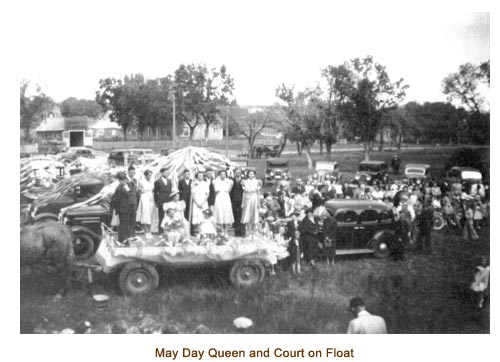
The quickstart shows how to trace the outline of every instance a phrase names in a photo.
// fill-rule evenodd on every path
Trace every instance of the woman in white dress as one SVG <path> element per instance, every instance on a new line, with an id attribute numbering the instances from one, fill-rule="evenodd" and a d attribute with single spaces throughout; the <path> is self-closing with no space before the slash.
<path id="1" fill-rule="evenodd" d="M 257 179 L 256 176 L 255 171 L 249 170 L 247 174 L 248 178 L 242 182 L 243 193 L 242 208 L 242 217 L 241 222 L 246 225 L 249 232 L 253 234 L 260 220 L 259 216 L 260 192 L 262 185 L 261 180 Z"/>
<path id="2" fill-rule="evenodd" d="M 213 184 L 216 196 L 215 195 L 214 212 L 213 212 L 215 223 L 220 226 L 224 235 L 227 235 L 227 231 L 228 227 L 234 223 L 234 218 L 232 210 L 232 206 L 230 196 L 229 194 L 233 186 L 233 181 L 227 178 L 226 171 L 222 169 L 219 173 L 217 178 L 213 182 Z"/>
<path id="3" fill-rule="evenodd" d="M 208 182 L 204 180 L 204 173 L 199 171 L 196 175 L 196 180 L 192 183 L 191 198 L 192 196 L 191 219 L 191 224 L 198 229 L 199 224 L 204 221 L 204 216 L 203 211 L 208 209 L 209 186 Z"/>
<path id="4" fill-rule="evenodd" d="M 136 217 L 136 221 L 141 223 L 144 229 L 146 238 L 152 238 L 151 231 L 151 226 L 153 219 L 154 215 L 157 213 L 153 195 L 154 182 L 152 179 L 152 171 L 146 170 L 144 173 L 144 177 L 139 182 L 138 189 L 140 193 L 140 199 L 137 211 Z"/>
<path id="5" fill-rule="evenodd" d="M 173 191 L 170 195 L 171 201 L 164 204 L 164 210 L 166 211 L 170 209 L 174 210 L 174 215 L 175 219 L 181 221 L 183 227 L 183 231 L 181 235 L 181 240 L 189 236 L 190 228 L 189 221 L 185 219 L 184 212 L 186 208 L 186 204 L 184 200 L 180 200 L 180 195 L 178 191 Z"/>

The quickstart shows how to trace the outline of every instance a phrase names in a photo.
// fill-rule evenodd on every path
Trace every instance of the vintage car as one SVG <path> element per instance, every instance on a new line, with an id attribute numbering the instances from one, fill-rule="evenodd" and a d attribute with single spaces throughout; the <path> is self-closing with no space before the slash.
<path id="1" fill-rule="evenodd" d="M 317 182 L 322 184 L 327 177 L 333 177 L 339 181 L 341 177 L 340 169 L 339 171 L 338 163 L 333 161 L 315 161 L 315 173 L 314 178 L 317 179 Z"/>
<path id="2" fill-rule="evenodd" d="M 469 184 L 482 181 L 482 176 L 481 172 L 477 169 L 470 167 L 466 167 L 457 166 L 453 167 L 446 173 L 445 180 L 447 182 L 450 184 L 458 182 L 459 184 L 464 182 Z"/>
<path id="3" fill-rule="evenodd" d="M 336 239 L 337 239 L 337 255 L 373 253 L 377 257 L 382 258 L 390 256 L 392 246 L 395 238 L 395 221 L 391 207 L 381 202 L 373 200 L 354 200 L 338 199 L 326 202 L 325 205 L 327 212 L 334 217 L 338 224 Z"/>
<path id="4" fill-rule="evenodd" d="M 268 157 L 277 157 L 279 152 L 279 145 L 260 145 L 254 147 L 254 156 L 255 158 Z"/>
<path id="5" fill-rule="evenodd" d="M 71 148 L 70 148 L 66 151 L 58 154 L 58 156 L 62 162 L 66 164 L 70 163 L 78 158 L 78 157 L 95 158 L 95 156 L 92 150 L 92 149 L 85 147 L 73 147 Z"/>
<path id="6" fill-rule="evenodd" d="M 248 166 L 248 160 L 246 159 L 233 159 L 235 158 L 231 159 L 231 162 L 237 165 L 237 169 L 238 167 L 242 172 L 243 176 L 244 175 L 249 171 L 256 171 L 255 167 Z"/>
<path id="7" fill-rule="evenodd" d="M 408 179 L 427 179 L 431 178 L 431 166 L 427 164 L 410 163 L 405 165 L 404 172 L 404 176 Z"/>
<path id="8" fill-rule="evenodd" d="M 286 178 L 290 178 L 291 176 L 289 169 L 289 162 L 278 159 L 273 160 L 268 160 L 266 164 L 266 172 L 264 182 L 264 186 L 270 185 L 274 185 L 279 182 Z"/>
<path id="9" fill-rule="evenodd" d="M 377 180 L 386 183 L 388 180 L 388 167 L 386 162 L 382 161 L 378 161 L 372 160 L 374 161 L 364 161 L 360 162 L 359 166 L 358 171 L 355 178 L 360 179 L 364 175 L 368 184 L 371 185 Z"/>
<path id="10" fill-rule="evenodd" d="M 131 165 L 141 164 L 139 159 L 142 153 L 137 151 L 133 149 L 117 149 L 109 153 L 108 160 L 108 164 L 113 167 L 116 166 L 123 166 L 127 167 Z"/>

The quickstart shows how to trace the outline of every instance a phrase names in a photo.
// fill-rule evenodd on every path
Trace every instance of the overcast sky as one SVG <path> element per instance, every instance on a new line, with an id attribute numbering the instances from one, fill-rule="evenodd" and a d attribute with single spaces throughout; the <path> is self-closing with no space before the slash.
<path id="1" fill-rule="evenodd" d="M 58 102 L 72 95 L 78 98 L 94 99 L 100 77 L 120 77 L 127 73 L 143 73 L 148 79 L 172 74 L 181 63 L 201 62 L 210 67 L 218 67 L 224 63 L 235 80 L 235 97 L 240 105 L 262 105 L 275 103 L 274 89 L 282 83 L 300 88 L 315 85 L 320 79 L 320 69 L 330 64 L 337 65 L 352 58 L 373 55 L 376 61 L 386 66 L 391 79 L 396 80 L 403 77 L 410 86 L 405 102 L 415 100 L 420 102 L 445 100 L 441 90 L 441 80 L 465 62 L 479 63 L 489 59 L 490 35 L 489 13 L 422 11 L 422 7 L 401 9 L 395 12 L 362 12 L 337 8 L 333 2 L 310 1 L 297 5 L 279 2 L 249 2 L 203 1 L 162 2 L 142 1 L 135 4 L 115 3 L 95 5 L 86 2 L 68 7 L 69 2 L 54 3 L 49 1 L 42 1 L 31 5 L 31 11 L 23 15 L 24 25 L 20 30 L 19 38 L 26 41 L 19 44 L 17 65 L 20 77 L 40 84 L 46 93 Z"/>

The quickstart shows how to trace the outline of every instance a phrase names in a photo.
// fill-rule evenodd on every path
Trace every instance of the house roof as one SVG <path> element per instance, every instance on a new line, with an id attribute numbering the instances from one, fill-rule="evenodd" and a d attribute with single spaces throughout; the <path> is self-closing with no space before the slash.
<path id="1" fill-rule="evenodd" d="M 36 128 L 36 132 L 40 132 L 59 131 L 64 131 L 65 127 L 65 121 L 63 117 L 50 117 L 46 119 Z"/>
<path id="2" fill-rule="evenodd" d="M 112 121 L 107 118 L 103 118 L 103 119 L 98 120 L 95 124 L 89 127 L 91 129 L 121 129 L 121 128 L 117 123 Z"/>

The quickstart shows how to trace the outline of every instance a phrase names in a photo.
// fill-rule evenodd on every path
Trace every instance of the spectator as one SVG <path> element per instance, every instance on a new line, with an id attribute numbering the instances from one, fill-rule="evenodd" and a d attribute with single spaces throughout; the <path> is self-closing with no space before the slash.
<path id="1" fill-rule="evenodd" d="M 226 172 L 227 171 L 223 170 L 219 172 L 218 178 L 213 181 L 213 185 L 215 192 L 214 215 L 215 223 L 220 226 L 224 235 L 227 235 L 227 230 L 229 226 L 233 224 L 234 219 L 230 197 L 230 192 L 233 186 L 232 180 L 226 178 Z"/>
<path id="2" fill-rule="evenodd" d="M 326 259 L 327 266 L 334 265 L 335 263 L 336 253 L 337 231 L 338 225 L 336 220 L 328 213 L 327 214 L 323 221 L 324 233 L 324 237 L 322 245 L 323 245 L 323 253 Z"/>
<path id="3" fill-rule="evenodd" d="M 301 275 L 301 264 L 300 262 L 302 249 L 300 243 L 299 221 L 298 218 L 301 212 L 295 211 L 292 214 L 292 219 L 287 224 L 287 230 L 284 238 L 289 239 L 288 248 L 290 262 L 292 269 L 292 273 L 295 275 Z"/>
<path id="4" fill-rule="evenodd" d="M 242 217 L 241 222 L 247 226 L 249 232 L 252 234 L 255 232 L 257 224 L 259 223 L 259 205 L 260 191 L 262 187 L 262 184 L 260 180 L 256 178 L 256 174 L 254 170 L 249 170 L 247 174 L 249 178 L 243 181 L 243 192 L 242 213 Z"/>
<path id="5" fill-rule="evenodd" d="M 170 201 L 170 195 L 172 192 L 172 182 L 168 178 L 168 168 L 160 168 L 160 177 L 155 181 L 153 191 L 154 200 L 155 204 L 158 209 L 158 221 L 159 225 L 160 225 L 164 217 L 164 204 Z M 163 233 L 163 229 L 159 226 L 159 233 Z"/>
<path id="6" fill-rule="evenodd" d="M 191 201 L 191 185 L 192 183 L 190 170 L 186 169 L 183 173 L 183 177 L 178 183 L 178 189 L 180 196 L 180 200 L 184 201 L 186 205 L 186 207 L 184 211 L 184 216 L 186 220 L 189 220 Z"/>
<path id="7" fill-rule="evenodd" d="M 347 331 L 348 334 L 386 334 L 387 332 L 385 320 L 382 317 L 370 314 L 366 309 L 365 303 L 361 297 L 355 297 L 350 300 L 349 306 L 351 311 L 356 317 L 356 318 L 350 321 Z"/>
<path id="8" fill-rule="evenodd" d="M 481 257 L 480 265 L 475 268 L 474 279 L 470 287 L 474 293 L 477 301 L 477 305 L 480 309 L 484 307 L 485 295 L 488 292 L 489 282 L 490 267 L 487 259 L 484 255 L 483 257 Z"/>
<path id="9" fill-rule="evenodd" d="M 407 223 L 406 223 L 400 218 L 398 213 L 396 212 L 394 216 L 396 222 L 395 227 L 395 238 L 394 243 L 392 247 L 392 255 L 394 261 L 404 260 L 405 249 L 405 245 L 407 245 L 408 241 L 409 232 Z"/>
<path id="10" fill-rule="evenodd" d="M 401 162 L 397 155 L 394 155 L 393 160 L 392 158 L 391 164 L 394 174 L 399 174 L 399 170 Z"/>
<path id="11" fill-rule="evenodd" d="M 118 176 L 119 184 L 114 193 L 111 200 L 111 207 L 118 216 L 119 217 L 118 234 L 118 241 L 122 242 L 133 235 L 131 224 L 135 229 L 136 211 L 135 209 L 137 204 L 133 205 L 131 202 L 132 194 L 136 192 L 130 186 L 126 174 L 120 173 Z"/>
<path id="12" fill-rule="evenodd" d="M 245 236 L 245 226 L 241 223 L 242 211 L 243 188 L 242 183 L 243 180 L 241 170 L 237 168 L 234 172 L 233 185 L 230 192 L 231 205 L 233 213 L 234 221 L 234 232 L 235 236 Z"/>
<path id="13" fill-rule="evenodd" d="M 306 217 L 302 221 L 299 230 L 301 238 L 301 243 L 303 247 L 304 259 L 305 263 L 310 265 L 314 267 L 317 258 L 318 250 L 318 246 L 320 235 L 319 225 L 314 217 L 312 208 L 306 209 Z"/>
<path id="14" fill-rule="evenodd" d="M 299 177 L 296 181 L 296 185 L 293 187 L 292 192 L 295 194 L 303 195 L 306 191 L 305 187 L 302 180 Z"/>
<path id="15" fill-rule="evenodd" d="M 470 236 L 473 240 L 477 240 L 480 238 L 479 237 L 474 227 L 473 220 L 474 214 L 474 210 L 473 212 L 474 205 L 473 201 L 466 201 L 465 204 L 465 222 L 463 226 L 463 238 L 467 240 L 468 240 Z"/>
<path id="16" fill-rule="evenodd" d="M 424 202 L 424 206 L 419 216 L 418 221 L 418 227 L 419 225 L 416 249 L 417 252 L 422 252 L 428 254 L 432 253 L 431 237 L 431 233 L 433 225 L 434 210 L 432 206 L 432 201 L 428 196 Z"/>

